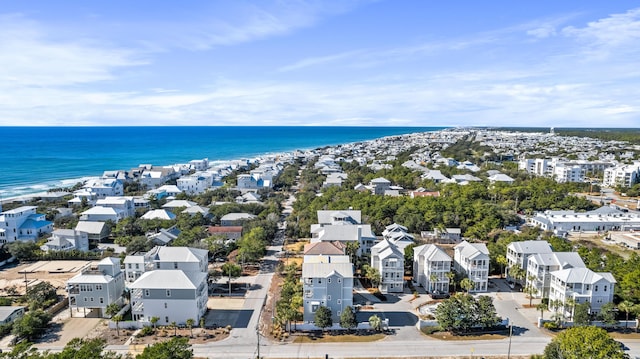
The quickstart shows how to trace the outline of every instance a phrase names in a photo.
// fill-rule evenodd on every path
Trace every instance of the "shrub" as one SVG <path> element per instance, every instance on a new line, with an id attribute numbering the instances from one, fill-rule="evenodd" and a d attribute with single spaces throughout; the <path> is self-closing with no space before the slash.
<path id="1" fill-rule="evenodd" d="M 426 327 L 422 327 L 421 330 L 424 334 L 429 335 L 434 333 L 443 331 L 443 329 L 439 326 L 424 326 Z"/>
<path id="2" fill-rule="evenodd" d="M 151 335 L 154 333 L 154 329 L 153 328 L 149 326 L 146 326 L 141 329 L 141 330 L 137 335 L 137 337 L 142 337 Z"/>
<path id="3" fill-rule="evenodd" d="M 543 327 L 546 329 L 553 330 L 558 329 L 558 325 L 557 322 L 553 321 L 548 321 L 550 322 L 544 322 Z"/>

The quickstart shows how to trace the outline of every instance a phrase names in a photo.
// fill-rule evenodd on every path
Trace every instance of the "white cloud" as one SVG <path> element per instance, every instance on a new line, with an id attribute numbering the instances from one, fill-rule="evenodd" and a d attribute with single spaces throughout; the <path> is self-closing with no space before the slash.
<path id="1" fill-rule="evenodd" d="M 604 59 L 612 55 L 612 51 L 616 51 L 633 52 L 637 53 L 640 46 L 640 8 L 636 8 L 628 11 L 622 14 L 614 14 L 602 19 L 588 23 L 585 27 L 581 27 L 569 26 L 562 29 L 562 34 L 567 37 L 576 39 L 585 46 L 585 52 L 596 58 Z"/>
<path id="2" fill-rule="evenodd" d="M 49 39 L 45 30 L 39 27 L 36 23 L 29 21 L 18 15 L 0 16 L 0 60 L 0 88 L 9 89 L 22 86 L 57 86 L 74 85 L 114 79 L 114 71 L 121 68 L 141 65 L 147 63 L 128 49 L 110 48 L 85 40 L 62 41 Z"/>

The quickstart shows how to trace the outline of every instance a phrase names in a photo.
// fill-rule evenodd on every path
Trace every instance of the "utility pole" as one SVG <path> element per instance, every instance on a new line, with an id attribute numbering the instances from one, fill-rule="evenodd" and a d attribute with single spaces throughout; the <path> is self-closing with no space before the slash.
<path id="1" fill-rule="evenodd" d="M 513 323 L 509 322 L 509 337 L 508 352 L 507 359 L 510 359 L 511 344 L 512 334 L 512 324 Z"/>

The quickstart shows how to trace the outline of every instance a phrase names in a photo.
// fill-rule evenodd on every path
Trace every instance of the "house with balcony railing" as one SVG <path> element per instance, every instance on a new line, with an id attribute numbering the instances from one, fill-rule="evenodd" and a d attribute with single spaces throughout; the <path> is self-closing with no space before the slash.
<path id="1" fill-rule="evenodd" d="M 164 325 L 174 322 L 180 325 L 184 325 L 188 319 L 193 319 L 196 324 L 206 314 L 208 296 L 207 273 L 199 272 L 187 272 L 180 270 L 154 270 L 143 274 L 133 283 L 128 287 L 131 291 L 131 299 L 132 317 L 134 321 L 150 322 L 153 317 L 160 318 L 158 323 Z"/>
<path id="2" fill-rule="evenodd" d="M 529 256 L 536 254 L 547 254 L 552 252 L 551 246 L 547 241 L 537 240 L 530 240 L 528 241 L 520 241 L 512 242 L 507 245 L 506 257 L 509 268 L 513 266 L 518 266 L 526 272 L 528 263 Z M 521 284 L 525 283 L 525 277 L 517 280 Z M 510 278 L 508 272 L 506 277 Z"/>
<path id="3" fill-rule="evenodd" d="M 549 297 L 551 278 L 550 272 L 572 268 L 582 268 L 586 267 L 581 257 L 577 252 L 551 252 L 553 253 L 536 254 L 528 256 L 526 286 L 532 286 L 535 290 L 534 297 L 539 298 L 545 298 Z"/>
<path id="4" fill-rule="evenodd" d="M 428 244 L 414 247 L 413 268 L 413 281 L 420 285 L 429 292 L 436 292 L 449 293 L 449 281 L 448 274 L 451 270 L 452 259 L 446 252 L 434 244 Z"/>
<path id="5" fill-rule="evenodd" d="M 464 274 L 467 278 L 471 279 L 474 284 L 473 288 L 470 289 L 470 292 L 486 292 L 488 287 L 489 259 L 489 251 L 484 243 L 470 243 L 466 241 L 463 241 L 454 247 L 454 269 L 459 273 Z"/>
<path id="6" fill-rule="evenodd" d="M 100 261 L 96 266 L 92 266 L 85 269 L 79 274 L 67 281 L 67 288 L 72 317 L 75 309 L 77 313 L 81 308 L 85 316 L 93 310 L 98 311 L 98 316 L 105 317 L 106 307 L 113 303 L 122 303 L 123 299 L 122 297 L 125 289 L 124 278 L 124 274 L 120 268 L 120 258 L 108 257 Z"/>
<path id="7" fill-rule="evenodd" d="M 605 272 L 594 272 L 587 268 L 570 268 L 551 272 L 550 275 L 550 289 L 549 296 L 550 310 L 553 302 L 557 300 L 561 303 L 560 309 L 564 315 L 573 316 L 573 312 L 575 304 L 590 303 L 590 314 L 599 314 L 602 305 L 613 301 L 616 281 L 611 273 Z"/>

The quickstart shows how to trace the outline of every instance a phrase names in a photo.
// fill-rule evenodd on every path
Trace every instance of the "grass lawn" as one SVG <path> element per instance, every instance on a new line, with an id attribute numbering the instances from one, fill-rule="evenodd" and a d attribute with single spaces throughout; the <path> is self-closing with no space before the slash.
<path id="1" fill-rule="evenodd" d="M 456 341 L 479 340 L 494 340 L 503 339 L 508 337 L 508 333 L 504 334 L 498 334 L 494 333 L 490 334 L 477 334 L 459 335 L 455 335 L 449 332 L 433 332 L 435 333 L 424 334 L 428 336 L 435 339 L 449 341 Z"/>
<path id="2" fill-rule="evenodd" d="M 343 335 L 308 335 L 298 336 L 294 339 L 293 343 L 324 343 L 347 342 L 370 342 L 377 341 L 383 339 L 386 335 L 378 333 L 380 334 L 362 335 L 345 334 Z"/>

